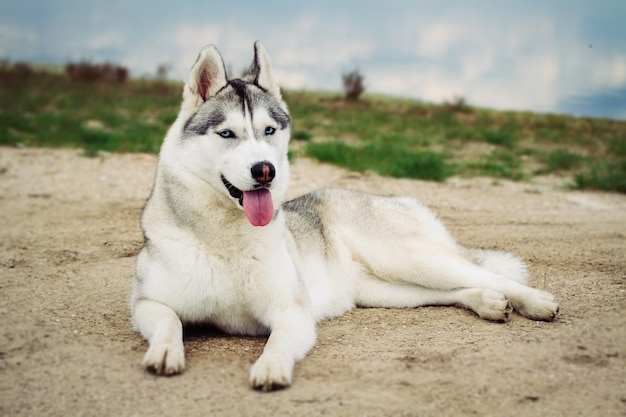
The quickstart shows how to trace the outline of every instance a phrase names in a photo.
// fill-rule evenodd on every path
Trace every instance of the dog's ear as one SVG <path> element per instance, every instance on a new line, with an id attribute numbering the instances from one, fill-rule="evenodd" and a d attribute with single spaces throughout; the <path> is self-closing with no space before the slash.
<path id="1" fill-rule="evenodd" d="M 279 100 L 282 100 L 279 87 L 275 82 L 271 72 L 271 66 L 268 54 L 262 44 L 258 40 L 254 45 L 254 58 L 251 69 L 251 74 L 254 79 L 253 83 L 267 91 Z"/>
<path id="2" fill-rule="evenodd" d="M 228 81 L 223 60 L 219 52 L 215 46 L 209 45 L 202 50 L 192 69 L 183 94 L 183 101 L 185 105 L 191 108 L 196 108 L 203 102 L 215 94 L 226 85 Z"/>

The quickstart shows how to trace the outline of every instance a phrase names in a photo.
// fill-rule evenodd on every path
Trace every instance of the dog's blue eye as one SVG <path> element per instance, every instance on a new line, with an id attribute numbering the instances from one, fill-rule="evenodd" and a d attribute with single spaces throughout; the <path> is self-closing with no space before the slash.
<path id="1" fill-rule="evenodd" d="M 273 127 L 269 126 L 265 129 L 265 134 L 268 135 L 273 135 L 276 131 L 277 130 Z"/>
<path id="2" fill-rule="evenodd" d="M 224 130 L 217 133 L 223 138 L 233 138 L 235 137 L 234 133 L 230 130 Z"/>

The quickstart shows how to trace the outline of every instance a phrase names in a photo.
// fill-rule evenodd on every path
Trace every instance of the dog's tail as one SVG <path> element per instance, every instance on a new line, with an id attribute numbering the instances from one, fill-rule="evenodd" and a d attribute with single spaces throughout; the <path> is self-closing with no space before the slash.
<path id="1" fill-rule="evenodd" d="M 488 270 L 504 276 L 507 278 L 522 284 L 527 285 L 528 279 L 528 274 L 526 265 L 521 259 L 511 253 L 497 250 L 465 248 L 462 248 L 462 252 L 465 258 L 478 265 Z"/>

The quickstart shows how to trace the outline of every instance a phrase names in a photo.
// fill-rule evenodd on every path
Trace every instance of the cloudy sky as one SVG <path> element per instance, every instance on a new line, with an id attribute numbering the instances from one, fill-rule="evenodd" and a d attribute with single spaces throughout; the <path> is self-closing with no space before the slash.
<path id="1" fill-rule="evenodd" d="M 463 96 L 470 104 L 493 108 L 559 112 L 626 119 L 626 1 L 622 0 L 483 0 L 461 1 L 431 0 L 318 0 L 314 1 L 244 0 L 215 1 L 209 0 L 0 0 L 0 58 L 18 61 L 63 63 L 81 60 L 117 62 L 128 67 L 135 76 L 154 75 L 159 64 L 169 65 L 171 78 L 184 80 L 200 49 L 209 42 L 217 45 L 229 67 L 237 73 L 251 61 L 253 41 L 260 39 L 271 56 L 275 74 L 282 86 L 294 89 L 341 90 L 341 73 L 358 68 L 365 77 L 367 91 L 437 102 Z"/>

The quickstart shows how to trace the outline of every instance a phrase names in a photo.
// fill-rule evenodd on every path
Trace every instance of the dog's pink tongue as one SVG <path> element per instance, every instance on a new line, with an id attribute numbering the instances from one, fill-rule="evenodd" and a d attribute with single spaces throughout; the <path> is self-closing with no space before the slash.
<path id="1" fill-rule="evenodd" d="M 266 189 L 258 189 L 260 190 L 248 191 L 244 191 L 243 202 L 243 207 L 246 215 L 250 222 L 254 226 L 266 226 L 272 220 L 274 212 L 270 191 Z"/>

